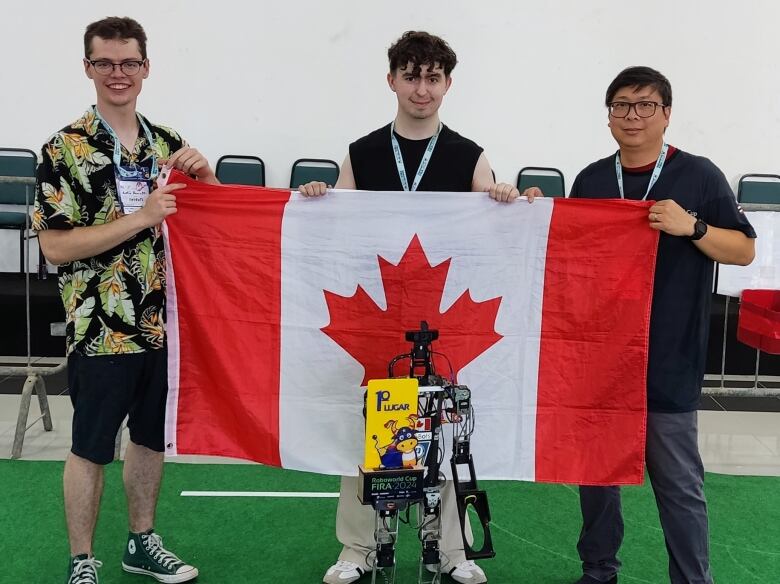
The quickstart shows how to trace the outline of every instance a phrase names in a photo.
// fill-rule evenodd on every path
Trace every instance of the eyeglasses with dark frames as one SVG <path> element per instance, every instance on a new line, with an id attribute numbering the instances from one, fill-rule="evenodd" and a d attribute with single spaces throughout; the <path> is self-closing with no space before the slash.
<path id="1" fill-rule="evenodd" d="M 146 61 L 144 60 L 131 60 L 123 61 L 119 63 L 115 63 L 111 61 L 102 59 L 96 60 L 88 60 L 98 74 L 106 76 L 112 74 L 115 68 L 119 67 L 122 73 L 128 76 L 132 76 L 137 74 Z"/>
<path id="2" fill-rule="evenodd" d="M 651 101 L 627 102 L 618 101 L 608 104 L 609 115 L 615 118 L 626 118 L 629 114 L 632 107 L 639 118 L 647 118 L 651 117 L 655 114 L 658 107 L 664 108 L 668 106 L 663 104 Z"/>

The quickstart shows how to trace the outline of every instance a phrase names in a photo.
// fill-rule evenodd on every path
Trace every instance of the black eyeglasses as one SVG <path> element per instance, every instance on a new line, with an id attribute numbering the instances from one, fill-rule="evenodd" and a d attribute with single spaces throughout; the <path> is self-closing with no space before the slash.
<path id="1" fill-rule="evenodd" d="M 128 76 L 136 75 L 144 64 L 146 60 L 130 60 L 119 63 L 113 63 L 112 61 L 100 59 L 101 60 L 88 60 L 98 74 L 107 76 L 113 73 L 115 67 L 119 67 L 122 73 Z"/>
<path id="2" fill-rule="evenodd" d="M 610 116 L 617 118 L 624 118 L 628 116 L 632 107 L 639 118 L 648 118 L 654 115 L 658 107 L 665 108 L 666 105 L 651 101 L 627 102 L 617 101 L 609 104 L 608 107 Z"/>

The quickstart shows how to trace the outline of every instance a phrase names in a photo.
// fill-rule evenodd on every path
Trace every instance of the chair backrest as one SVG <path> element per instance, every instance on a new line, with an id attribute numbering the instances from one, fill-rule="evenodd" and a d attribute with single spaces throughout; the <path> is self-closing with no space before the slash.
<path id="1" fill-rule="evenodd" d="M 565 197 L 565 183 L 563 174 L 558 168 L 544 167 L 525 167 L 520 170 L 517 179 L 517 187 L 521 193 L 526 189 L 534 186 L 540 188 L 546 197 Z"/>
<path id="2" fill-rule="evenodd" d="M 262 159 L 255 156 L 233 155 L 226 155 L 219 158 L 216 167 L 215 173 L 219 181 L 224 184 L 238 184 L 256 186 L 265 186 L 265 166 Z"/>
<path id="3" fill-rule="evenodd" d="M 335 161 L 327 159 L 302 158 L 295 161 L 292 166 L 290 184 L 290 188 L 297 188 L 302 185 L 312 181 L 321 181 L 332 187 L 336 184 L 340 170 L 339 166 Z"/>
<path id="4" fill-rule="evenodd" d="M 745 174 L 740 179 L 738 184 L 737 201 L 744 203 L 776 204 L 780 206 L 780 175 L 770 174 Z"/>
<path id="5" fill-rule="evenodd" d="M 36 174 L 37 156 L 33 151 L 25 149 L 9 148 L 0 148 L 0 176 L 34 178 Z M 34 201 L 35 188 L 31 185 L 8 183 L 0 183 L 0 204 L 25 205 L 28 201 L 31 205 Z"/>

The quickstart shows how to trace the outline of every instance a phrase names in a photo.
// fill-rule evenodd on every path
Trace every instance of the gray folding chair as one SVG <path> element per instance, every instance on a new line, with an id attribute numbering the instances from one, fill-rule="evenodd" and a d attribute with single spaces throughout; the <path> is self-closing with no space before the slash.
<path id="1" fill-rule="evenodd" d="M 565 197 L 565 183 L 563 174 L 558 168 L 544 167 L 525 167 L 520 170 L 517 179 L 517 187 L 521 193 L 526 189 L 534 186 L 540 188 L 546 197 Z"/>
<path id="2" fill-rule="evenodd" d="M 219 158 L 216 167 L 215 173 L 219 181 L 224 184 L 237 184 L 255 186 L 265 186 L 265 166 L 262 159 L 255 156 L 233 155 L 226 155 Z"/>
<path id="3" fill-rule="evenodd" d="M 0 148 L 0 176 L 12 181 L 13 176 L 28 181 L 10 182 L 4 181 L 0 182 L 0 210 L 0 229 L 13 230 L 19 230 L 19 273 L 25 273 L 25 239 L 38 237 L 31 229 L 31 219 L 27 212 L 27 205 L 33 205 L 35 194 L 34 180 L 36 172 L 37 156 L 32 150 L 13 148 Z"/>
<path id="4" fill-rule="evenodd" d="M 772 174 L 745 174 L 740 179 L 738 184 L 737 201 L 743 203 L 774 204 L 780 205 L 780 175 Z"/>
<path id="5" fill-rule="evenodd" d="M 295 161 L 292 166 L 290 184 L 290 188 L 295 189 L 302 185 L 312 181 L 321 181 L 332 187 L 336 184 L 340 171 L 339 166 L 335 161 L 327 159 L 306 158 L 302 158 Z"/>

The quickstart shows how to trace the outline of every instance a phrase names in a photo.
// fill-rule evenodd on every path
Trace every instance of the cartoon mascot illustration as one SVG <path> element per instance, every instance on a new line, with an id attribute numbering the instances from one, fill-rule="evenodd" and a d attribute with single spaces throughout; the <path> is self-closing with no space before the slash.
<path id="1" fill-rule="evenodd" d="M 389 420 L 384 426 L 393 432 L 391 443 L 380 447 L 377 435 L 372 436 L 375 442 L 375 447 L 380 457 L 381 463 L 380 467 L 389 469 L 414 467 L 417 463 L 416 447 L 418 443 L 415 426 L 419 416 L 412 414 L 407 417 L 408 424 L 399 426 L 396 420 Z"/>

